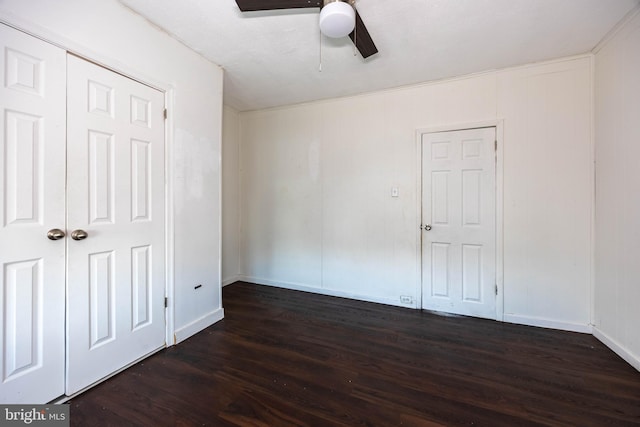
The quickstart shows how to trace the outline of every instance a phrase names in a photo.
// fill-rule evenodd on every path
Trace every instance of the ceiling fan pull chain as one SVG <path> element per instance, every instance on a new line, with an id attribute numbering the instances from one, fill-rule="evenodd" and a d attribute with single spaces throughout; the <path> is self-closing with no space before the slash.
<path id="1" fill-rule="evenodd" d="M 318 71 L 321 72 L 322 72 L 322 40 L 323 36 L 321 30 L 319 33 L 319 67 Z"/>

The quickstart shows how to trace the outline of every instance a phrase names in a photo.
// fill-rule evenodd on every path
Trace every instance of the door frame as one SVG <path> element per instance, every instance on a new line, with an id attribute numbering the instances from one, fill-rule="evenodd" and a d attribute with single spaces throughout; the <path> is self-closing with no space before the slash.
<path id="1" fill-rule="evenodd" d="M 496 175 L 495 179 L 496 213 L 496 254 L 496 283 L 497 291 L 495 320 L 504 321 L 504 201 L 503 188 L 504 184 L 503 177 L 504 153 L 504 119 L 497 119 L 477 122 L 470 122 L 422 128 L 418 128 L 415 133 L 416 137 L 416 148 L 417 170 L 416 184 L 417 192 L 416 199 L 417 203 L 416 210 L 418 222 L 416 226 L 416 263 L 417 277 L 416 281 L 417 309 L 423 309 L 422 302 L 423 293 L 422 248 L 423 232 L 419 229 L 422 220 L 423 168 L 422 158 L 423 154 L 422 145 L 422 138 L 424 134 L 465 130 L 494 127 L 496 131 Z"/>
<path id="2" fill-rule="evenodd" d="M 175 244 L 174 234 L 175 220 L 173 208 L 174 198 L 174 176 L 172 170 L 174 139 L 174 125 L 173 114 L 175 102 L 175 87 L 170 83 L 158 80 L 152 76 L 141 72 L 118 60 L 99 53 L 86 45 L 81 44 L 18 17 L 0 17 L 0 23 L 62 49 L 67 53 L 78 57 L 157 90 L 163 92 L 165 100 L 164 108 L 169 112 L 164 122 L 164 157 L 165 176 L 164 195 L 165 222 L 164 227 L 165 246 L 164 250 L 165 264 L 165 295 L 168 299 L 165 315 L 166 328 L 165 333 L 165 347 L 176 345 L 175 330 L 175 300 L 174 296 L 175 288 L 174 272 Z"/>

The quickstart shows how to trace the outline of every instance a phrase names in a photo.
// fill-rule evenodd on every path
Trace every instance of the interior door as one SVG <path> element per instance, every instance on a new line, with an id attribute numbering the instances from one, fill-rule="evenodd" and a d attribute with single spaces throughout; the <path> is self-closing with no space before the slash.
<path id="1" fill-rule="evenodd" d="M 422 139 L 422 186 L 423 190 L 422 201 L 422 305 L 424 309 L 495 319 L 496 315 L 496 191 L 495 184 L 496 157 L 495 146 L 496 136 L 495 127 L 423 134 Z"/>
<path id="2" fill-rule="evenodd" d="M 63 234 L 65 227 L 65 181 L 64 173 L 65 151 L 65 80 L 66 60 L 64 51 L 6 26 L 0 23 L 0 134 L 3 142 L 0 148 L 0 264 L 0 300 L 1 366 L 0 403 L 22 403 L 45 402 L 55 399 L 64 393 L 65 249 Z M 52 241 L 47 237 L 49 230 L 60 229 L 50 234 Z"/>
<path id="3" fill-rule="evenodd" d="M 165 345 L 164 194 L 164 97 L 161 92 L 76 57 L 68 55 L 68 94 L 67 219 L 70 236 L 68 243 L 68 306 L 67 394 L 72 394 L 84 388 Z"/>

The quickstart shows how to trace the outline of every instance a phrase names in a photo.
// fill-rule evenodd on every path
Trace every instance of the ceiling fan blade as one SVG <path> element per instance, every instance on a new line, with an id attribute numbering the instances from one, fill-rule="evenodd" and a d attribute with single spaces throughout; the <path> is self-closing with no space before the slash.
<path id="1" fill-rule="evenodd" d="M 356 22 L 354 31 L 349 34 L 349 36 L 354 43 L 361 54 L 363 58 L 367 58 L 379 52 L 373 41 L 357 10 L 356 12 Z"/>
<path id="2" fill-rule="evenodd" d="M 235 0 L 238 6 L 242 12 L 268 10 L 284 9 L 301 8 L 312 8 L 321 6 L 322 0 Z"/>

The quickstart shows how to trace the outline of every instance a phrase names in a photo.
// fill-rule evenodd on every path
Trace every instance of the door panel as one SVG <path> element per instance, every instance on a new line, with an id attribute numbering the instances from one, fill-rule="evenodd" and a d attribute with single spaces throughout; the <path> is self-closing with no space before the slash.
<path id="1" fill-rule="evenodd" d="M 426 309 L 495 319 L 495 243 L 496 233 L 495 214 L 495 128 L 484 128 L 424 134 L 422 139 L 423 167 L 422 224 L 432 226 L 422 232 L 423 252 L 423 297 L 422 306 Z"/>
<path id="2" fill-rule="evenodd" d="M 164 294 L 164 95 L 160 92 L 73 56 L 68 56 L 68 116 L 74 118 L 68 125 L 67 193 L 69 230 L 84 230 L 88 236 L 85 240 L 68 239 L 68 319 L 67 394 L 74 393 L 165 345 Z"/>
<path id="3" fill-rule="evenodd" d="M 65 249 L 64 239 L 53 241 L 47 238 L 48 231 L 55 228 L 65 230 L 65 180 L 64 173 L 65 151 L 65 87 L 66 59 L 64 51 L 18 31 L 0 24 L 0 133 L 2 141 L 0 148 L 0 265 L 0 304 L 1 364 L 0 403 L 29 403 L 50 401 L 64 394 L 64 365 Z"/>

